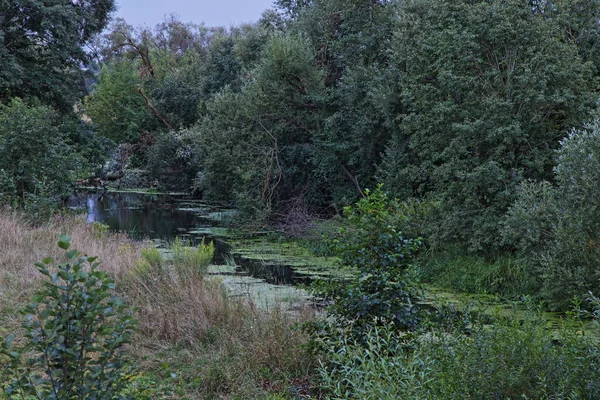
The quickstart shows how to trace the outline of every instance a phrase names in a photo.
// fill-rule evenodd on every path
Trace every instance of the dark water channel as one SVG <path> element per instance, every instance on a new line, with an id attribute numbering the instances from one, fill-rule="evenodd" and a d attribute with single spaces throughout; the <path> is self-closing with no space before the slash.
<path id="1" fill-rule="evenodd" d="M 229 252 L 229 247 L 225 241 L 210 232 L 220 223 L 219 218 L 223 219 L 227 210 L 222 210 L 188 198 L 184 195 L 154 194 L 134 192 L 113 192 L 81 191 L 70 199 L 68 205 L 71 209 L 87 210 L 87 223 L 98 222 L 107 225 L 111 231 L 127 233 L 132 238 L 142 240 L 147 239 L 166 244 L 171 242 L 178 238 L 189 241 L 194 247 L 204 238 L 215 242 L 215 260 L 221 263 Z"/>
<path id="2" fill-rule="evenodd" d="M 142 240 L 152 239 L 159 247 L 164 247 L 177 238 L 187 241 L 194 246 L 198 245 L 203 239 L 213 241 L 215 245 L 215 254 L 214 263 L 223 265 L 234 262 L 239 266 L 236 273 L 244 274 L 261 279 L 273 284 L 288 284 L 305 283 L 306 277 L 301 274 L 297 274 L 291 266 L 259 261 L 231 253 L 231 248 L 228 241 L 233 236 L 224 226 L 235 214 L 234 210 L 220 208 L 190 198 L 184 195 L 143 193 L 139 192 L 110 192 L 104 193 L 93 190 L 83 190 L 70 199 L 68 205 L 71 209 L 86 210 L 88 223 L 99 222 L 107 225 L 111 231 L 127 233 L 132 238 Z"/>

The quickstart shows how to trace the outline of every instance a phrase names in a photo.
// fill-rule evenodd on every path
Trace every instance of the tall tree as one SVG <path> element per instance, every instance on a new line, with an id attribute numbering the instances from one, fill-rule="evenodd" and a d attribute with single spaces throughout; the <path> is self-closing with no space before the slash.
<path id="1" fill-rule="evenodd" d="M 527 0 L 491 1 L 410 0 L 402 4 L 397 32 L 393 44 L 393 61 L 399 68 L 403 101 L 409 112 L 402 116 L 401 134 L 395 136 L 388 150 L 385 166 L 396 166 L 384 174 L 389 188 L 401 191 L 408 186 L 416 194 L 433 193 L 440 197 L 445 205 L 444 219 L 440 221 L 441 237 L 469 244 L 472 249 L 484 249 L 497 244 L 498 220 L 514 199 L 517 186 L 524 179 L 542 179 L 551 177 L 555 151 L 560 140 L 572 126 L 581 125 L 594 101 L 593 64 L 582 61 L 577 45 L 564 31 L 556 18 L 535 8 Z"/>
<path id="2" fill-rule="evenodd" d="M 82 46 L 94 35 L 104 28 L 115 6 L 113 0 L 0 0 L 0 102 L 7 103 L 12 97 L 37 97 L 44 102 L 63 111 L 69 111 L 83 90 L 83 81 L 82 68 L 88 58 Z"/>

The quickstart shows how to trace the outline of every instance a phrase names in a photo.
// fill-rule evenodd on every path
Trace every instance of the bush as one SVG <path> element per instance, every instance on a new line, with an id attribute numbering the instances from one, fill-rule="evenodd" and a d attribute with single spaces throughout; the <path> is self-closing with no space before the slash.
<path id="1" fill-rule="evenodd" d="M 420 246 L 421 239 L 406 239 L 396 226 L 398 203 L 387 197 L 380 186 L 373 192 L 366 190 L 366 197 L 357 202 L 354 207 L 346 207 L 344 211 L 349 225 L 340 229 L 338 238 L 330 240 L 331 251 L 340 258 L 340 267 L 349 271 L 352 277 L 343 281 L 319 281 L 313 288 L 314 294 L 335 301 L 327 310 L 338 326 L 351 329 L 358 337 L 371 327 L 380 324 L 392 325 L 399 329 L 411 329 L 417 325 L 416 309 L 411 300 L 412 295 L 406 274 L 413 255 Z"/>
<path id="2" fill-rule="evenodd" d="M 459 329 L 448 332 L 437 330 L 422 333 L 414 337 L 400 336 L 392 330 L 385 328 L 371 329 L 365 336 L 365 340 L 358 342 L 343 337 L 327 354 L 329 362 L 319 368 L 322 389 L 333 399 L 529 399 L 597 399 L 600 395 L 600 374 L 598 368 L 600 354 L 593 340 L 577 333 L 575 329 L 561 328 L 556 333 L 548 329 L 545 321 L 538 314 L 532 313 L 521 319 L 515 315 L 495 321 L 492 326 L 485 320 L 476 321 L 467 336 Z"/>
<path id="3" fill-rule="evenodd" d="M 9 105 L 5 106 L 0 105 L 0 178 L 0 191 L 8 190 L 11 197 L 15 197 L 21 202 L 26 202 L 29 195 L 36 198 L 40 196 L 57 198 L 70 193 L 71 183 L 75 180 L 73 170 L 79 167 L 79 162 L 70 146 L 66 144 L 67 139 L 53 110 L 41 105 L 29 105 L 19 99 L 13 99 Z"/>
<path id="4" fill-rule="evenodd" d="M 27 316 L 23 326 L 26 333 L 25 344 L 12 345 L 16 336 L 9 336 L 2 344 L 0 352 L 5 358 L 1 383 L 3 391 L 8 397 L 17 396 L 28 398 L 65 400 L 72 399 L 118 399 L 127 398 L 120 394 L 125 387 L 132 367 L 124 358 L 124 346 L 129 342 L 136 323 L 128 309 L 121 300 L 111 294 L 115 282 L 99 269 L 95 257 L 82 256 L 77 250 L 66 251 L 67 263 L 55 265 L 52 259 L 48 258 L 36 265 L 41 273 L 50 279 L 34 297 L 32 302 L 22 312 Z M 59 242 L 61 249 L 68 250 L 70 243 L 69 237 L 63 236 Z"/>
<path id="5" fill-rule="evenodd" d="M 148 149 L 147 158 L 147 168 L 151 179 L 155 179 L 165 188 L 169 190 L 186 190 L 192 186 L 193 181 L 199 171 L 200 166 L 202 162 L 201 157 L 202 152 L 198 145 L 193 139 L 193 133 L 185 131 L 177 133 L 173 132 L 161 134 L 157 137 L 156 142 Z"/>

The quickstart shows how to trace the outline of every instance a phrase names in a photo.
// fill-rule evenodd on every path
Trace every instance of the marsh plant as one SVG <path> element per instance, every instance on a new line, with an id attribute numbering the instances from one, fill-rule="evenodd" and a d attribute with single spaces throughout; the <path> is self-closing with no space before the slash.
<path id="1" fill-rule="evenodd" d="M 133 366 L 125 358 L 125 346 L 129 343 L 136 325 L 131 310 L 117 297 L 112 294 L 116 284 L 106 273 L 98 269 L 99 265 L 95 257 L 87 257 L 75 250 L 69 250 L 70 238 L 63 235 L 57 245 L 65 251 L 66 263 L 58 264 L 48 257 L 36 265 L 40 273 L 47 278 L 42 289 L 34 295 L 32 301 L 22 311 L 25 316 L 23 329 L 26 333 L 24 340 L 15 340 L 15 335 L 10 335 L 1 343 L 0 356 L 4 365 L 0 372 L 0 386 L 7 397 L 65 400 L 76 399 L 123 399 L 122 394 Z"/>
<path id="2" fill-rule="evenodd" d="M 186 242 L 178 238 L 177 237 L 171 246 L 171 251 L 173 259 L 173 266 L 178 276 L 182 279 L 186 279 L 196 274 L 204 275 L 213 259 L 215 247 L 212 241 L 206 244 L 204 239 L 204 237 L 198 247 L 192 247 Z"/>

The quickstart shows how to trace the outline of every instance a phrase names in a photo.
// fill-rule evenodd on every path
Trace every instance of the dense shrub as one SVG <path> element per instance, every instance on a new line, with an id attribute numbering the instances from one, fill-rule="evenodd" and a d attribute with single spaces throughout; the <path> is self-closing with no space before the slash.
<path id="1" fill-rule="evenodd" d="M 334 399 L 512 399 L 520 398 L 539 399 L 596 399 L 600 394 L 598 366 L 600 355 L 593 340 L 577 333 L 575 329 L 562 328 L 553 333 L 539 315 L 532 313 L 522 319 L 515 316 L 495 321 L 494 325 L 486 325 L 483 320 L 475 322 L 467 336 L 458 329 L 449 332 L 436 330 L 422 333 L 415 337 L 400 336 L 385 328 L 374 329 L 368 332 L 365 339 L 359 343 L 351 339 L 341 338 L 329 349 L 328 362 L 319 369 L 322 388 Z"/>
<path id="2" fill-rule="evenodd" d="M 157 181 L 163 187 L 168 190 L 185 190 L 189 189 L 201 166 L 201 157 L 202 151 L 193 139 L 193 134 L 184 130 L 183 132 L 170 132 L 161 134 L 157 137 L 156 142 L 149 148 L 146 156 L 147 162 L 147 167 L 150 178 Z"/>
<path id="3" fill-rule="evenodd" d="M 388 198 L 380 185 L 375 191 L 365 191 L 366 197 L 358 201 L 355 206 L 345 207 L 347 226 L 341 228 L 338 237 L 331 239 L 330 244 L 333 253 L 340 258 L 340 266 L 349 275 L 348 279 L 317 282 L 313 288 L 315 295 L 332 300 L 333 304 L 327 310 L 337 326 L 348 328 L 359 337 L 371 326 L 382 324 L 392 325 L 398 329 L 407 329 L 414 328 L 417 322 L 416 309 L 411 300 L 413 296 L 406 274 L 414 254 L 421 243 L 420 239 L 408 239 L 397 228 L 396 224 L 398 204 L 395 200 Z"/>
<path id="4" fill-rule="evenodd" d="M 80 166 L 69 145 L 67 135 L 60 129 L 58 117 L 51 108 L 39 105 L 29 105 L 19 99 L 13 99 L 9 105 L 5 106 L 0 105 L 0 171 L 2 169 L 0 187 L 10 191 L 21 202 L 26 201 L 28 196 L 43 196 L 55 200 L 59 196 L 69 193 L 70 185 L 73 180 L 74 169 Z"/>
<path id="5" fill-rule="evenodd" d="M 555 170 L 556 180 L 555 187 L 546 182 L 538 183 L 527 183 L 521 186 L 519 197 L 507 214 L 505 225 L 504 236 L 536 270 L 543 282 L 542 294 L 554 308 L 566 308 L 574 296 L 584 296 L 588 291 L 597 292 L 600 288 L 600 273 L 597 268 L 600 263 L 600 180 L 600 123 L 596 121 L 583 129 L 572 131 L 567 138 L 562 141 Z"/>

